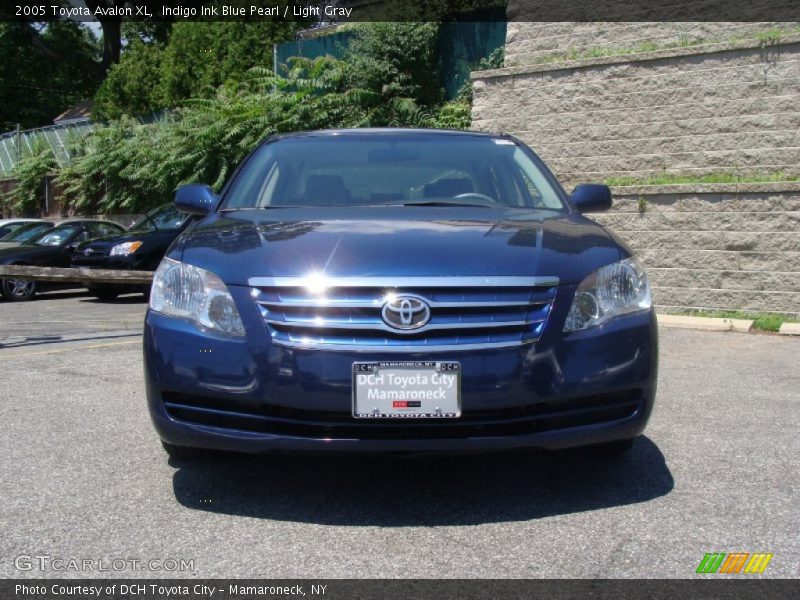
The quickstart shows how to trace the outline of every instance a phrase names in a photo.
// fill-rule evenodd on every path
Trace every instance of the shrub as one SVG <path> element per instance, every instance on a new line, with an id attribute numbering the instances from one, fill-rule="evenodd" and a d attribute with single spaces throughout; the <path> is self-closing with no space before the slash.
<path id="1" fill-rule="evenodd" d="M 17 185 L 13 190 L 7 193 L 6 198 L 10 201 L 13 208 L 22 214 L 28 216 L 38 216 L 45 198 L 45 177 L 53 171 L 57 165 L 52 151 L 48 144 L 41 140 L 36 140 L 33 144 L 30 152 L 20 159 L 14 171 L 14 176 L 17 180 Z"/>
<path id="2" fill-rule="evenodd" d="M 408 98 L 390 96 L 350 86 L 346 64 L 327 57 L 313 60 L 298 58 L 292 60 L 287 77 L 276 77 L 269 69 L 253 68 L 241 83 L 229 83 L 218 87 L 213 97 L 193 99 L 167 119 L 151 124 L 142 124 L 131 118 L 124 117 L 94 131 L 74 149 L 75 160 L 58 175 L 69 203 L 77 209 L 93 206 L 104 212 L 122 208 L 132 212 L 142 211 L 169 200 L 177 186 L 193 181 L 207 182 L 218 191 L 236 165 L 263 139 L 271 134 L 329 127 L 394 126 L 430 126 L 435 120 Z M 454 123 L 464 110 L 454 108 L 444 114 Z"/>

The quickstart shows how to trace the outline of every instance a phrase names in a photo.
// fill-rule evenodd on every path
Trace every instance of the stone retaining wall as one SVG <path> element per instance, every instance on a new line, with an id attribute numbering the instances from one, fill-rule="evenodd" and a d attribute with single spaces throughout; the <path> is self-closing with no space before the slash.
<path id="1" fill-rule="evenodd" d="M 782 173 L 800 176 L 800 34 L 793 34 L 768 47 L 751 40 L 712 45 L 669 49 L 622 57 L 604 57 L 547 65 L 511 67 L 474 73 L 473 129 L 488 131 L 514 133 L 538 152 L 568 187 L 577 182 L 625 177 L 639 179 L 666 174 L 698 176 L 713 173 Z"/>
<path id="2" fill-rule="evenodd" d="M 800 183 L 778 184 L 619 187 L 614 189 L 614 203 L 611 211 L 588 216 L 608 227 L 632 248 L 645 265 L 654 291 L 654 302 L 661 308 L 704 308 L 800 313 Z"/>
<path id="3" fill-rule="evenodd" d="M 586 22 L 509 22 L 507 29 L 504 67 L 529 66 L 545 63 L 556 57 L 567 55 L 614 53 L 650 46 L 661 48 L 673 46 L 687 47 L 703 43 L 707 44 L 769 37 L 779 33 L 786 35 L 798 32 L 798 22 L 743 22 L 739 23 L 723 22 Z"/>

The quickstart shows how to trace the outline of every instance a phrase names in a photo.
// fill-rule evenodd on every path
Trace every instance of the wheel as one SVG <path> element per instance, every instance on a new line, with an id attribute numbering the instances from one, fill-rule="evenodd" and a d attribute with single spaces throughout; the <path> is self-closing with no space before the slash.
<path id="1" fill-rule="evenodd" d="M 117 290 L 111 287 L 99 286 L 87 286 L 90 295 L 94 296 L 100 300 L 104 302 L 110 302 L 116 299 L 119 294 Z"/>
<path id="2" fill-rule="evenodd" d="M 170 458 L 181 459 L 192 459 L 201 458 L 209 454 L 204 449 L 185 446 L 180 446 L 161 441 L 161 442 L 163 448 Z"/>
<path id="3" fill-rule="evenodd" d="M 597 453 L 608 456 L 620 456 L 624 454 L 629 450 L 630 450 L 637 438 L 629 438 L 631 439 L 618 440 L 597 445 L 594 448 Z"/>
<path id="4" fill-rule="evenodd" d="M 35 296 L 37 286 L 36 281 L 26 280 L 19 280 L 5 279 L 0 286 L 0 291 L 5 298 L 10 301 L 25 301 L 30 300 Z"/>

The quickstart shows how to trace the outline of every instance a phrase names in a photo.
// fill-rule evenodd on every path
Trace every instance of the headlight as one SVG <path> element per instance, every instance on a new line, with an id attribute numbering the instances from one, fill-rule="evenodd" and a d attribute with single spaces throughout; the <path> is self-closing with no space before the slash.
<path id="1" fill-rule="evenodd" d="M 635 259 L 631 258 L 601 268 L 586 277 L 577 288 L 564 328 L 567 332 L 585 329 L 606 322 L 614 316 L 651 309 L 651 292 L 645 272 Z"/>
<path id="2" fill-rule="evenodd" d="M 150 309 L 163 314 L 189 319 L 205 327 L 231 334 L 243 335 L 244 328 L 236 306 L 226 286 L 218 276 L 209 271 L 171 259 L 165 258 L 160 264 L 154 275 L 150 300 Z"/>
<path id="3" fill-rule="evenodd" d="M 141 246 L 143 242 L 139 241 L 131 241 L 113 246 L 110 252 L 110 256 L 126 256 L 133 253 Z"/>

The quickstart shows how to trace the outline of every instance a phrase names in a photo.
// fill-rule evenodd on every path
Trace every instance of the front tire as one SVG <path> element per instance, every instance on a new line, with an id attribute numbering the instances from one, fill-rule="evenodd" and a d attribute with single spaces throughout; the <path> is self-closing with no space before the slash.
<path id="1" fill-rule="evenodd" d="M 9 301 L 27 301 L 33 299 L 37 290 L 37 281 L 25 280 L 4 279 L 0 284 L 0 293 Z"/>

